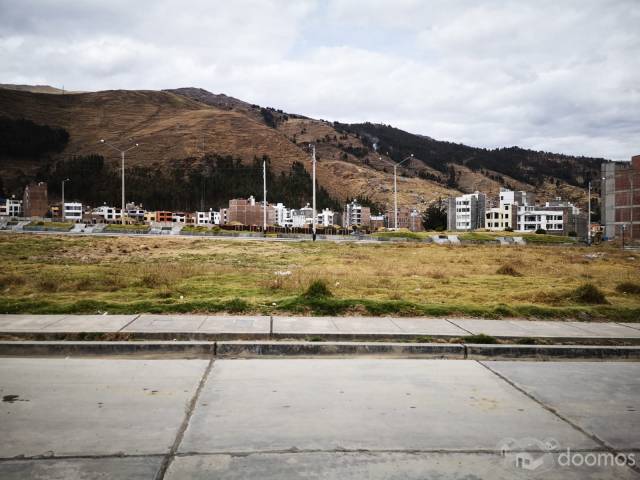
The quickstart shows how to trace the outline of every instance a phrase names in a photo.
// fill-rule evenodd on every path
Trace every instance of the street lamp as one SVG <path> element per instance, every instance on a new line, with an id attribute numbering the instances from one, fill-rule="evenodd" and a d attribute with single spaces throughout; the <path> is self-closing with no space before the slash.
<path id="1" fill-rule="evenodd" d="M 100 143 L 107 145 L 121 154 L 122 175 L 122 199 L 121 216 L 122 224 L 125 225 L 125 153 L 139 146 L 140 144 L 136 143 L 128 149 L 122 150 L 107 142 L 101 138 Z"/>
<path id="2" fill-rule="evenodd" d="M 415 156 L 411 153 L 410 155 L 394 165 L 394 218 L 395 220 L 394 225 L 394 229 L 397 230 L 398 226 L 398 218 L 397 195 L 397 167 L 406 161 L 413 158 Z"/>
<path id="3" fill-rule="evenodd" d="M 315 144 L 310 144 L 312 151 L 312 214 L 312 238 L 315 243 L 316 240 L 316 220 L 317 222 L 316 213 L 316 151 Z"/>
<path id="4" fill-rule="evenodd" d="M 62 188 L 61 210 L 61 219 L 64 220 L 64 214 L 65 192 L 65 183 L 71 180 L 69 178 L 65 178 L 67 179 L 62 180 L 61 184 Z"/>

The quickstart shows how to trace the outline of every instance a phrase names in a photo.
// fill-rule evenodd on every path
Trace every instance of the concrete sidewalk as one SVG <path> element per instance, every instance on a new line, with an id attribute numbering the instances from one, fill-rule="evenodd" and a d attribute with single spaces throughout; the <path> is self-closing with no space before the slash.
<path id="1" fill-rule="evenodd" d="M 0 361 L 0 439 L 0 478 L 9 480 L 29 478 L 76 480 L 87 478 L 134 479 L 278 479 L 317 478 L 343 480 L 400 478 L 414 480 L 427 478 L 497 480 L 520 478 L 572 479 L 638 479 L 633 469 L 612 460 L 616 454 L 631 459 L 640 452 L 640 391 L 636 380 L 640 375 L 640 363 L 495 362 L 422 360 L 325 359 L 265 360 L 180 360 L 36 359 L 10 358 Z M 579 456 L 568 464 L 560 457 L 568 449 Z M 596 464 L 590 460 L 610 456 Z"/>
<path id="2" fill-rule="evenodd" d="M 484 334 L 503 339 L 516 338 L 604 340 L 629 340 L 640 339 L 640 323 L 510 320 L 495 320 L 447 318 L 367 317 L 297 317 L 182 315 L 0 315 L 0 334 L 32 334 L 55 339 L 57 334 L 100 333 L 121 333 L 145 339 L 223 339 L 248 338 L 255 339 L 320 337 L 327 340 L 366 339 L 386 338 L 391 339 L 414 339 L 419 336 L 438 338 L 463 338 L 471 335 Z"/>

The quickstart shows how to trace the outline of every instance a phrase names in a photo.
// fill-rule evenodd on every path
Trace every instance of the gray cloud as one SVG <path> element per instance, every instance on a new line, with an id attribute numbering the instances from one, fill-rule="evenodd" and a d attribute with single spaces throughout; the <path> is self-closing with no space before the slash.
<path id="1" fill-rule="evenodd" d="M 623 159 L 640 152 L 640 3 L 635 0 L 498 1 L 438 0 L 427 2 L 416 0 L 314 0 L 293 2 L 282 0 L 124 2 L 0 0 L 0 83 L 44 83 L 78 90 L 160 88 L 195 86 L 295 112 L 332 120 L 383 122 L 436 138 L 488 147 L 517 145 L 536 149 Z"/>

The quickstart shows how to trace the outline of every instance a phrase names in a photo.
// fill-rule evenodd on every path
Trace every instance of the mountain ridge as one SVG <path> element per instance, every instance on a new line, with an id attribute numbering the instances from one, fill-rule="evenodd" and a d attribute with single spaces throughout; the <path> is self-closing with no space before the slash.
<path id="1" fill-rule="evenodd" d="M 112 90 L 66 95 L 39 93 L 0 87 L 0 116 L 16 119 L 24 118 L 39 124 L 63 128 L 69 131 L 70 142 L 61 154 L 51 156 L 45 161 L 54 161 L 73 155 L 101 154 L 113 161 L 113 153 L 96 143 L 102 136 L 112 141 L 133 136 L 143 144 L 128 159 L 131 165 L 166 166 L 177 160 L 192 158 L 195 163 L 205 154 L 229 155 L 250 163 L 256 157 L 268 156 L 275 172 L 286 172 L 294 162 L 301 163 L 310 172 L 309 143 L 316 143 L 318 162 L 318 181 L 332 196 L 341 200 L 356 197 L 366 197 L 383 206 L 391 206 L 393 194 L 393 164 L 413 152 L 416 159 L 398 169 L 399 204 L 422 208 L 438 197 L 476 190 L 496 194 L 501 186 L 535 191 L 543 200 L 561 196 L 579 202 L 585 200 L 584 183 L 595 176 L 603 159 L 538 152 L 517 147 L 490 150 L 437 140 L 425 135 L 414 134 L 383 124 L 346 124 L 315 119 L 249 103 L 223 94 L 216 94 L 194 87 L 163 90 Z M 29 161 L 4 158 L 3 162 L 13 174 L 1 174 L 26 180 L 35 171 Z M 5 184 L 16 188 L 15 178 L 3 178 Z M 32 164 L 42 163 L 43 159 L 30 159 Z"/>

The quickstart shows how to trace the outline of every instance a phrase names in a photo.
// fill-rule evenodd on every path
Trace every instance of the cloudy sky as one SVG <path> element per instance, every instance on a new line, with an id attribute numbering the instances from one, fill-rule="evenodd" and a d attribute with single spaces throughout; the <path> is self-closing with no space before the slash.
<path id="1" fill-rule="evenodd" d="M 72 90 L 155 89 L 195 86 L 252 102 L 314 117 L 347 122 L 369 121 L 383 123 L 440 139 L 488 147 L 519 145 L 535 149 L 627 160 L 632 154 L 640 154 L 640 0 L 204 0 L 200 1 L 58 0 L 0 0 L 0 83 L 47 84 Z"/>

